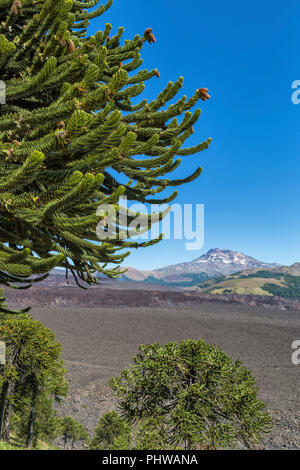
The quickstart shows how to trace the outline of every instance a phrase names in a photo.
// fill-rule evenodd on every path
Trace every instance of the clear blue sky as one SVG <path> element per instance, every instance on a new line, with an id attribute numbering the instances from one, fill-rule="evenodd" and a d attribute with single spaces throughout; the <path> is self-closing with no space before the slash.
<path id="1" fill-rule="evenodd" d="M 179 173 L 186 175 L 202 164 L 205 171 L 198 180 L 181 188 L 177 203 L 205 203 L 205 244 L 201 252 L 185 251 L 185 241 L 164 241 L 153 247 L 133 252 L 125 264 L 141 269 L 151 269 L 196 258 L 209 249 L 217 247 L 241 251 L 264 261 L 290 264 L 300 260 L 299 176 L 300 172 L 300 107 L 291 103 L 292 81 L 300 79 L 299 26 L 300 4 L 298 0 L 254 0 L 241 2 L 236 0 L 211 0 L 207 2 L 199 0 L 115 0 L 112 8 L 92 25 L 91 31 L 102 29 L 104 22 L 111 22 L 116 33 L 118 26 L 125 26 L 124 38 L 132 38 L 136 33 L 143 34 L 146 27 L 152 27 L 157 39 L 156 44 L 146 45 L 143 50 L 144 68 L 158 68 L 162 77 L 148 82 L 144 97 L 151 99 L 171 80 L 175 81 L 182 74 L 185 78 L 183 93 L 191 96 L 197 88 L 208 87 L 212 98 L 207 102 L 201 102 L 202 116 L 196 127 L 196 133 L 190 141 L 192 145 L 210 136 L 214 140 L 209 150 L 185 159 Z"/>

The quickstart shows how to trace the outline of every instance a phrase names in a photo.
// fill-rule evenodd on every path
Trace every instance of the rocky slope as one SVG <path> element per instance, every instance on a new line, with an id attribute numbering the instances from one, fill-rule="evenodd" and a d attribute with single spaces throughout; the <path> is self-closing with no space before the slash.
<path id="1" fill-rule="evenodd" d="M 241 295 L 232 293 L 227 295 L 220 295 L 204 294 L 193 290 L 189 291 L 181 289 L 161 288 L 154 285 L 148 285 L 144 284 L 140 285 L 136 288 L 132 288 L 132 283 L 108 283 L 100 287 L 83 290 L 74 286 L 63 286 L 54 288 L 51 286 L 34 286 L 30 289 L 25 291 L 8 289 L 5 293 L 5 297 L 10 308 L 24 308 L 30 306 L 35 308 L 40 307 L 105 308 L 149 308 L 182 306 L 185 307 L 192 306 L 196 307 L 204 303 L 233 304 L 242 304 L 265 308 L 292 311 L 300 311 L 300 299 L 287 299 L 275 296 Z"/>

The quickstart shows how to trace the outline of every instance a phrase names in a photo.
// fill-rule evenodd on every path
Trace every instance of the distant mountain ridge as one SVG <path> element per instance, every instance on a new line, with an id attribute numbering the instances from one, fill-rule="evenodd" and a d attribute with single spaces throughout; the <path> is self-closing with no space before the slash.
<path id="1" fill-rule="evenodd" d="M 289 267 L 280 265 L 276 263 L 266 263 L 236 251 L 216 249 L 211 249 L 205 254 L 190 262 L 181 263 L 150 271 L 142 271 L 132 268 L 128 268 L 127 272 L 122 275 L 120 280 L 110 280 L 105 277 L 101 277 L 100 286 L 95 285 L 93 289 L 104 289 L 109 286 L 117 289 L 133 291 L 138 290 L 173 291 L 179 291 L 183 288 L 196 291 L 201 295 L 233 296 L 236 300 L 236 296 L 251 296 L 300 299 L 300 263 L 295 263 Z M 64 270 L 55 269 L 43 283 L 45 287 L 76 287 L 71 275 L 66 281 Z"/>
<path id="2" fill-rule="evenodd" d="M 222 250 L 217 248 L 210 250 L 205 254 L 190 262 L 186 262 L 168 266 L 151 271 L 141 271 L 128 267 L 128 271 L 122 275 L 121 280 L 128 280 L 144 282 L 160 283 L 170 285 L 194 285 L 209 278 L 225 275 L 244 270 L 280 268 L 281 265 L 274 263 L 266 263 L 239 252 L 226 249 Z"/>
<path id="3" fill-rule="evenodd" d="M 281 270 L 293 269 L 274 263 L 266 263 L 240 252 L 224 249 L 215 248 L 210 250 L 206 253 L 190 262 L 185 262 L 172 265 L 150 271 L 142 271 L 134 268 L 128 267 L 126 272 L 120 278 L 117 282 L 126 281 L 160 285 L 164 286 L 187 287 L 193 287 L 208 279 L 215 278 L 219 276 L 225 276 L 242 271 L 260 269 L 272 269 Z M 69 283 L 65 278 L 65 270 L 55 269 L 44 283 L 53 286 L 73 285 L 74 283 L 71 275 L 69 275 Z M 297 269 L 300 269 L 300 263 L 293 264 L 294 274 L 297 275 Z M 102 283 L 107 281 L 107 278 L 101 277 Z"/>

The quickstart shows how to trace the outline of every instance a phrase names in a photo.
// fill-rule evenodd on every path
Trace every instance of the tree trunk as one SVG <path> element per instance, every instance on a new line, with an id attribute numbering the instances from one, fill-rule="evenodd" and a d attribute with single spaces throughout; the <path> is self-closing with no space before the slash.
<path id="1" fill-rule="evenodd" d="M 10 438 L 10 421 L 11 405 L 8 400 L 8 399 L 12 394 L 15 386 L 15 382 L 6 380 L 3 384 L 2 389 L 0 400 L 0 440 L 2 439 L 3 441 L 8 442 Z M 10 367 L 14 366 L 17 362 L 21 352 L 23 344 L 21 344 L 18 349 L 13 350 L 12 356 L 7 362 L 7 366 Z"/>
<path id="2" fill-rule="evenodd" d="M 9 424 L 10 418 L 11 406 L 8 400 L 9 397 L 12 393 L 13 387 L 13 383 L 9 382 L 10 381 L 5 381 L 2 387 L 0 402 L 0 440 L 2 439 L 3 441 L 8 442 L 10 438 Z"/>
<path id="3" fill-rule="evenodd" d="M 34 431 L 34 425 L 36 414 L 36 410 L 37 392 L 37 388 L 35 387 L 32 394 L 30 414 L 28 424 L 27 443 L 27 448 L 32 450 Z"/>
<path id="4" fill-rule="evenodd" d="M 64 439 L 64 450 L 68 450 L 68 438 L 65 434 Z"/>
<path id="5" fill-rule="evenodd" d="M 2 439 L 5 442 L 9 442 L 10 438 L 10 420 L 11 408 L 11 404 L 7 401 L 4 414 L 3 426 Z"/>
<path id="6" fill-rule="evenodd" d="M 0 440 L 2 439 L 2 435 L 4 418 L 6 405 L 7 396 L 9 384 L 9 382 L 4 382 L 2 388 L 1 396 L 0 401 Z"/>

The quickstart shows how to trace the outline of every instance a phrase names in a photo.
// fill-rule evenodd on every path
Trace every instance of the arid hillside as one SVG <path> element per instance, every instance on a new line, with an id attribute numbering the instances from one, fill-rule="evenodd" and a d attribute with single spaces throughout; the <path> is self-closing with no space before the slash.
<path id="1" fill-rule="evenodd" d="M 225 295 L 217 295 L 190 290 L 146 284 L 113 281 L 112 283 L 104 282 L 97 286 L 85 290 L 73 285 L 35 285 L 27 290 L 20 290 L 6 289 L 5 296 L 10 308 L 24 308 L 30 306 L 37 308 L 53 307 L 106 308 L 132 308 L 186 306 L 198 306 L 204 303 L 237 304 L 242 304 L 279 310 L 300 311 L 300 299 L 287 299 L 275 296 L 253 295 L 242 295 L 234 293 L 229 293 Z"/>

